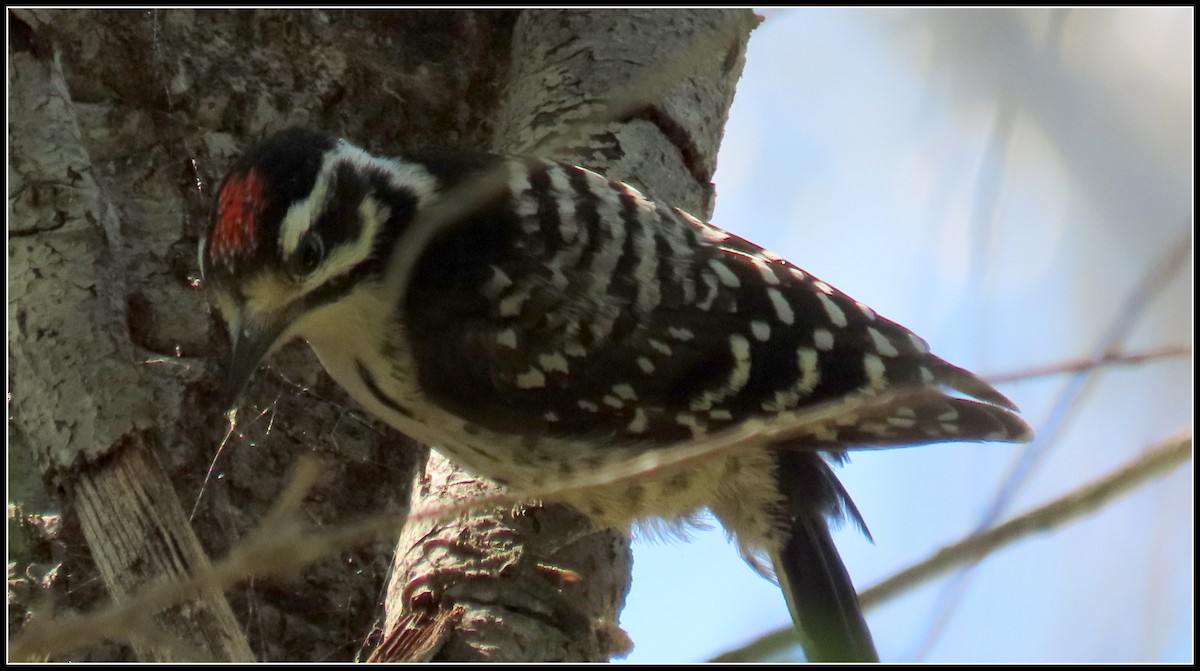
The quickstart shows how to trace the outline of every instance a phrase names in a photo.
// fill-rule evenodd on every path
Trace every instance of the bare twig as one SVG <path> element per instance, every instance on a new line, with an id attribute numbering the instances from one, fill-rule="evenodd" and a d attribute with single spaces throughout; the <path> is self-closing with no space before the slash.
<path id="1" fill-rule="evenodd" d="M 1020 101 L 1013 92 L 1000 89 L 1001 97 L 993 130 L 981 161 L 981 172 L 973 211 L 972 274 L 969 285 L 975 293 L 980 294 L 987 258 L 989 225 L 993 222 L 999 202 L 1007 151 L 1020 108 Z M 915 657 L 920 660 L 940 637 L 963 592 L 967 576 L 961 575 L 943 588 L 926 634 Z M 1051 12 L 1048 28 L 1041 49 L 1040 59 L 1049 65 L 1057 62 L 1064 29 L 1069 15 L 1069 9 L 1056 9 Z M 993 524 L 1003 513 L 1012 494 L 1003 488 L 996 496 L 993 504 L 982 518 L 976 529 L 981 530 Z M 1037 463 L 1028 456 L 1039 452 L 1036 444 L 1024 453 L 1023 460 L 1031 465 Z M 1014 473 L 1008 482 L 1019 486 L 1024 476 Z M 1040 430 L 1037 436 L 1046 444 Z"/>
<path id="2" fill-rule="evenodd" d="M 1095 348 L 1093 358 L 1102 358 L 1119 349 L 1121 343 L 1141 320 L 1147 308 L 1175 274 L 1182 268 L 1190 252 L 1192 235 L 1189 221 L 1178 240 L 1167 249 L 1160 261 L 1154 265 L 1126 296 L 1125 300 Z M 985 528 L 995 520 L 1027 477 L 1033 472 L 1055 442 L 1057 436 L 1066 425 L 1066 418 L 1079 403 L 1093 377 L 1085 374 L 1077 374 L 1056 400 L 1050 417 L 1037 433 L 1037 439 L 1025 452 L 1006 478 L 993 505 L 985 514 L 980 526 Z"/>
<path id="3" fill-rule="evenodd" d="M 911 590 L 955 568 L 978 563 L 982 559 L 1019 540 L 1064 526 L 1089 514 L 1180 466 L 1191 458 L 1192 434 L 1188 432 L 1168 439 L 1150 448 L 1135 460 L 1098 480 L 1083 486 L 1053 501 L 1002 524 L 940 549 L 927 558 L 860 593 L 860 601 L 863 609 L 870 609 L 898 595 Z M 786 627 L 770 633 L 743 647 L 726 652 L 713 660 L 720 662 L 741 662 L 767 659 L 797 644 L 793 627 Z"/>
<path id="4" fill-rule="evenodd" d="M 872 608 L 899 594 L 912 589 L 956 567 L 977 563 L 990 554 L 1023 538 L 1058 528 L 1094 512 L 1104 505 L 1170 471 L 1187 461 L 1191 457 L 1192 435 L 1188 432 L 1171 438 L 1148 449 L 1135 460 L 1105 476 L 1016 518 L 939 550 L 927 559 L 862 592 L 860 598 L 863 608 Z"/>
<path id="5" fill-rule="evenodd" d="M 14 660 L 29 660 L 106 639 L 123 640 L 150 635 L 143 620 L 158 610 L 186 601 L 204 589 L 224 590 L 248 578 L 292 571 L 353 546 L 391 534 L 407 521 L 399 515 L 379 515 L 331 530 L 307 533 L 295 520 L 300 504 L 320 473 L 314 458 L 299 462 L 289 484 L 258 530 L 223 560 L 185 580 L 151 585 L 122 603 L 85 616 L 35 619 L 11 642 L 10 657 Z M 952 568 L 979 559 L 1008 543 L 1041 530 L 1053 528 L 1091 511 L 1155 475 L 1179 464 L 1190 454 L 1190 433 L 1151 450 L 1134 464 L 1057 501 L 989 531 L 937 552 L 933 557 L 862 593 L 865 609 Z M 726 432 L 695 446 L 639 457 L 610 470 L 562 482 L 550 490 L 477 498 L 459 505 L 417 511 L 411 517 L 446 519 L 485 507 L 512 505 L 533 496 L 548 500 L 582 488 L 605 486 L 655 470 L 676 466 L 794 434 L 798 429 L 792 426 Z M 804 415 L 806 428 L 847 416 L 847 403 L 827 403 Z M 860 400 L 852 406 L 855 413 L 885 412 L 895 403 L 912 395 L 890 395 Z M 790 640 L 790 629 L 769 639 Z"/>
<path id="6" fill-rule="evenodd" d="M 10 659 L 30 660 L 107 639 L 124 641 L 158 636 L 144 625 L 145 618 L 162 609 L 190 600 L 197 594 L 210 590 L 222 591 L 246 579 L 292 571 L 353 546 L 396 533 L 408 520 L 447 520 L 479 509 L 519 505 L 536 498 L 547 502 L 582 489 L 606 486 L 657 470 L 674 467 L 791 437 L 826 425 L 893 411 L 895 404 L 927 392 L 908 390 L 827 402 L 791 415 L 786 422 L 765 422 L 757 426 L 732 429 L 685 447 L 636 455 L 610 468 L 562 481 L 548 489 L 483 496 L 451 506 L 434 506 L 406 516 L 385 513 L 333 529 L 310 533 L 299 524 L 297 514 L 304 498 L 316 481 L 320 470 L 314 458 L 302 459 L 294 469 L 290 482 L 258 528 L 223 560 L 184 579 L 152 584 L 120 603 L 86 616 L 36 617 L 11 642 Z"/>
<path id="7" fill-rule="evenodd" d="M 842 426 L 893 414 L 898 405 L 919 403 L 922 396 L 936 396 L 942 393 L 936 390 L 908 387 L 826 401 L 804 409 L 780 414 L 776 417 L 743 424 L 682 446 L 649 450 L 630 449 L 628 457 L 601 469 L 558 480 L 548 487 L 483 496 L 449 506 L 437 506 L 415 511 L 409 518 L 413 520 L 446 519 L 482 508 L 519 505 L 532 500 L 555 501 L 587 489 L 606 487 L 639 478 L 651 473 L 700 462 L 720 456 L 725 458 L 739 451 L 750 449 L 760 449 L 765 445 L 788 443 L 805 436 L 810 436 L 832 426 Z"/>
<path id="8" fill-rule="evenodd" d="M 1058 438 L 1069 425 L 1071 417 L 1082 407 L 1084 399 L 1099 378 L 1086 369 L 1070 378 L 1052 405 L 1047 420 L 1037 429 L 1035 440 L 1028 446 L 1002 479 L 1002 483 L 990 505 L 981 516 L 975 530 L 981 531 L 994 524 L 1003 514 L 1018 491 L 1058 443 Z M 1183 265 L 1191 249 L 1191 229 L 1189 221 L 1179 239 L 1130 291 L 1108 327 L 1093 350 L 1093 358 L 1100 359 L 1120 350 L 1121 344 L 1140 322 L 1148 307 Z M 939 635 L 964 592 L 970 569 L 968 565 L 943 586 L 929 629 L 929 633 L 916 656 L 921 657 Z"/>
<path id="9" fill-rule="evenodd" d="M 1164 359 L 1190 356 L 1193 352 L 1192 347 L 1185 345 L 1175 345 L 1134 353 L 1107 352 L 1098 357 L 1079 359 L 985 377 L 986 381 L 994 385 L 1030 380 L 1036 378 L 1071 373 L 1090 371 L 1094 369 L 1120 365 L 1135 365 Z"/>
<path id="10" fill-rule="evenodd" d="M 302 536 L 298 525 L 286 517 L 294 513 L 303 495 L 315 480 L 316 465 L 309 458 L 298 463 L 291 482 L 262 526 L 224 560 L 181 580 L 165 580 L 151 584 L 119 603 L 85 616 L 72 615 L 53 618 L 35 616 L 10 643 L 10 661 L 40 659 L 51 653 L 70 650 L 102 640 L 132 641 L 158 638 L 162 635 L 146 627 L 145 619 L 165 608 L 188 601 L 209 590 L 222 591 L 247 578 L 297 568 L 348 545 L 343 542 L 330 549 L 330 543 L 321 543 Z M 337 543 L 337 533 L 329 533 L 333 537 Z M 383 520 L 400 523 L 384 516 Z"/>

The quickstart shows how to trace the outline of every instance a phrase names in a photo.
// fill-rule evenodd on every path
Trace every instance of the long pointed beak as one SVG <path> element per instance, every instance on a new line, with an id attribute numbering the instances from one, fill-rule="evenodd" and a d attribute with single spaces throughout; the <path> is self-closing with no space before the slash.
<path id="1" fill-rule="evenodd" d="M 229 407 L 233 408 L 261 362 L 277 343 L 288 322 L 285 316 L 274 317 L 248 315 L 244 313 L 234 336 L 232 348 L 227 374 L 225 391 Z"/>

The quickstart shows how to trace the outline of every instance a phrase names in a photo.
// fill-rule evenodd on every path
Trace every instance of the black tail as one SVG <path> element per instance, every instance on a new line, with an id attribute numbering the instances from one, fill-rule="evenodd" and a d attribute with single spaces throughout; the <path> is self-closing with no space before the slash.
<path id="1" fill-rule="evenodd" d="M 870 632 L 863 617 L 855 589 L 831 537 L 827 518 L 849 517 L 865 530 L 857 511 L 828 466 L 817 453 L 806 451 L 781 450 L 776 452 L 778 463 L 778 484 L 786 506 L 786 530 L 777 549 L 772 549 L 772 560 L 807 657 L 811 662 L 875 662 L 879 660 Z"/>

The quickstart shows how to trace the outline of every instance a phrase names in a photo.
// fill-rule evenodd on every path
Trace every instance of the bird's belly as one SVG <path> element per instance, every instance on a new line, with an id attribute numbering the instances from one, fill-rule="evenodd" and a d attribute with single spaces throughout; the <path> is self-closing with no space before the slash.
<path id="1" fill-rule="evenodd" d="M 741 496 L 737 493 L 757 488 L 751 480 L 771 473 L 768 454 L 760 450 L 745 452 L 736 456 L 719 455 L 672 465 L 670 448 L 625 446 L 547 436 L 496 432 L 476 425 L 443 409 L 420 392 L 414 380 L 388 371 L 375 371 L 346 352 L 355 350 L 345 347 L 313 346 L 326 370 L 358 403 L 402 433 L 437 450 L 469 472 L 496 481 L 525 498 L 569 503 L 588 515 L 599 527 L 628 527 L 630 523 L 644 518 L 686 519 L 715 502 Z M 660 451 L 664 461 L 643 469 L 631 468 L 631 462 L 650 451 Z"/>

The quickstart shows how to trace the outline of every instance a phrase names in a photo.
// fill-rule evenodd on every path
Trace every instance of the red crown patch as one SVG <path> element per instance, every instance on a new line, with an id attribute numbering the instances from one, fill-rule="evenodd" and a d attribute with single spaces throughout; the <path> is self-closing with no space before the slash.
<path id="1" fill-rule="evenodd" d="M 214 261 L 231 267 L 237 258 L 244 258 L 254 254 L 257 244 L 257 230 L 260 218 L 266 205 L 264 198 L 265 187 L 263 179 L 256 170 L 252 169 L 243 174 L 231 176 L 220 195 L 216 222 L 210 247 L 210 256 Z"/>

